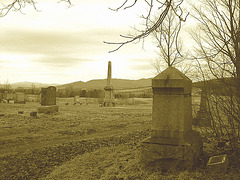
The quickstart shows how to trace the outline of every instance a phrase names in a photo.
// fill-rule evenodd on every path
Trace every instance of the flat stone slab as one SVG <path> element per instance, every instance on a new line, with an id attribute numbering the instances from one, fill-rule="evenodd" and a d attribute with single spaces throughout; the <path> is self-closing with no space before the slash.
<path id="1" fill-rule="evenodd" d="M 202 140 L 200 134 L 195 131 L 192 131 L 188 134 L 187 138 L 181 141 L 175 141 L 171 142 L 171 141 L 167 142 L 167 140 L 158 140 L 150 138 L 145 139 L 141 144 L 141 152 L 140 159 L 146 166 L 157 164 L 162 170 L 166 170 L 167 171 L 171 169 L 186 169 L 190 170 L 202 152 Z"/>
<path id="2" fill-rule="evenodd" d="M 228 159 L 226 154 L 222 154 L 224 155 L 219 155 L 210 157 L 208 162 L 206 168 L 209 173 L 225 173 L 227 171 L 228 163 L 229 165 Z"/>
<path id="3" fill-rule="evenodd" d="M 38 107 L 37 111 L 38 109 L 38 113 L 51 114 L 55 112 L 58 112 L 58 107 L 60 107 L 56 105 L 53 105 L 49 106 L 44 106 Z"/>

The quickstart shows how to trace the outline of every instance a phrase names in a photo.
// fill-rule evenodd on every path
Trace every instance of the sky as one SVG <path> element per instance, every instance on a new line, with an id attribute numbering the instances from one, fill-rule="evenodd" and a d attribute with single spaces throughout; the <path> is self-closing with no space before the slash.
<path id="1" fill-rule="evenodd" d="M 123 10 L 116 12 L 109 9 L 119 7 L 123 1 L 107 0 L 84 0 L 72 1 L 73 5 L 68 9 L 68 4 L 54 0 L 49 1 L 45 0 L 40 0 L 36 5 L 38 11 L 28 4 L 21 12 L 10 11 L 7 16 L 0 18 L 0 84 L 20 82 L 31 82 L 64 84 L 79 81 L 88 81 L 94 79 L 105 79 L 107 76 L 107 69 L 108 61 L 112 61 L 112 78 L 129 79 L 151 78 L 156 75 L 156 71 L 152 64 L 153 61 L 158 58 L 156 52 L 156 48 L 150 40 L 146 39 L 144 43 L 132 43 L 124 46 L 116 52 L 108 53 L 118 46 L 103 43 L 103 41 L 116 42 L 122 41 L 120 34 L 125 35 L 133 31 L 131 27 L 141 24 L 142 20 L 138 17 L 147 10 L 142 8 L 137 5 L 127 10 Z"/>

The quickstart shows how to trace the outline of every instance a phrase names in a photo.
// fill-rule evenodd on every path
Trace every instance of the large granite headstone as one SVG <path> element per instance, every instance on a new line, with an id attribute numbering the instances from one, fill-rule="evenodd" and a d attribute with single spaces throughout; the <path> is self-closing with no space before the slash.
<path id="1" fill-rule="evenodd" d="M 144 140 L 141 144 L 141 160 L 146 164 L 153 164 L 157 163 L 164 170 L 175 168 L 191 169 L 195 161 L 202 152 L 202 142 L 201 137 L 198 132 L 192 130 L 192 116 L 191 95 L 192 81 L 185 75 L 175 68 L 170 67 L 152 79 L 153 98 L 152 117 L 151 137 Z"/>
<path id="2" fill-rule="evenodd" d="M 42 88 L 41 91 L 41 102 L 40 100 L 41 107 L 38 108 L 38 113 L 42 113 L 49 114 L 56 112 L 58 112 L 58 106 L 56 104 L 56 87 L 52 86 L 47 87 L 49 88 Z"/>
<path id="3" fill-rule="evenodd" d="M 112 74 L 111 67 L 111 61 L 109 61 L 108 64 L 108 69 L 107 80 L 107 84 L 105 88 L 104 87 L 105 93 L 104 99 L 103 101 L 103 105 L 106 106 L 115 106 L 114 97 L 114 89 L 111 83 L 111 72 Z"/>

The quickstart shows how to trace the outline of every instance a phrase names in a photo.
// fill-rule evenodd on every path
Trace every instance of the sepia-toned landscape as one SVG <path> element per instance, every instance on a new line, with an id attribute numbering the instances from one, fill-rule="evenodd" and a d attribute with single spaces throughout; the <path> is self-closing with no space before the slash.
<path id="1" fill-rule="evenodd" d="M 216 180 L 227 179 L 236 180 L 240 179 L 240 0 L 203 0 L 199 1 L 187 0 L 123 0 L 115 1 L 105 0 L 79 1 L 67 0 L 52 1 L 44 0 L 2 0 L 0 6 L 0 179 L 7 180 L 15 179 L 70 180 L 74 179 L 93 180 L 119 180 L 204 179 Z"/>
<path id="2" fill-rule="evenodd" d="M 52 114 L 38 114 L 37 118 L 32 117 L 28 114 L 39 106 L 39 102 L 28 102 L 25 104 L 14 104 L 0 103 L 1 108 L 1 112 L 6 112 L 0 116 L 1 128 L 1 138 L 0 143 L 1 147 L 0 174 L 0 179 L 192 179 L 238 179 L 239 171 L 238 158 L 229 150 L 225 151 L 230 154 L 231 163 L 227 174 L 217 174 L 207 173 L 205 167 L 209 157 L 222 151 L 217 146 L 217 142 L 205 128 L 200 129 L 196 127 L 203 137 L 204 146 L 204 153 L 192 171 L 171 171 L 163 174 L 157 167 L 146 167 L 139 162 L 140 148 L 140 142 L 150 135 L 152 107 L 152 98 L 117 99 L 116 103 L 118 107 L 99 107 L 98 103 L 98 99 L 90 98 L 91 99 L 81 98 L 82 105 L 78 104 L 74 105 L 74 98 L 57 98 L 57 103 L 59 106 L 59 112 Z M 194 97 L 195 107 L 196 111 L 199 107 L 199 96 Z M 18 114 L 19 111 L 23 111 L 23 114 Z"/>

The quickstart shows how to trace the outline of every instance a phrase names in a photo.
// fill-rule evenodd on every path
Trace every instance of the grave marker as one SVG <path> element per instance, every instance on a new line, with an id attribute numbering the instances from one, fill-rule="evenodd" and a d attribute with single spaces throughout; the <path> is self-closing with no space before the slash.
<path id="1" fill-rule="evenodd" d="M 151 137 L 144 140 L 141 145 L 141 159 L 145 164 L 158 163 L 163 170 L 167 170 L 174 168 L 181 167 L 185 169 L 191 169 L 195 161 L 202 152 L 202 142 L 201 137 L 198 132 L 192 130 L 192 116 L 191 95 L 192 81 L 185 75 L 175 68 L 170 67 L 152 79 L 153 98 L 152 117 Z M 168 167 L 165 165 L 168 164 Z"/>
<path id="2" fill-rule="evenodd" d="M 41 102 L 40 102 L 42 106 L 56 105 L 56 87 L 52 86 L 47 87 L 49 88 L 42 88 L 41 91 Z"/>
<path id="3" fill-rule="evenodd" d="M 202 87 L 200 103 L 200 108 L 198 112 L 197 113 L 197 117 L 195 119 L 197 125 L 204 126 L 211 126 L 210 114 L 208 110 L 207 94 L 207 90 L 206 86 L 204 86 Z"/>
<path id="4" fill-rule="evenodd" d="M 42 88 L 40 93 L 41 97 L 41 102 L 40 100 L 41 107 L 38 108 L 38 113 L 42 113 L 49 114 L 56 112 L 58 112 L 58 106 L 56 104 L 56 87 L 52 86 L 47 87 L 49 88 Z"/>
<path id="5" fill-rule="evenodd" d="M 105 88 L 104 87 L 105 93 L 105 97 L 103 101 L 103 105 L 106 106 L 115 106 L 114 97 L 114 91 L 113 91 L 114 89 L 111 83 L 111 75 L 112 77 L 111 72 L 112 74 L 111 69 L 111 61 L 109 61 L 108 64 L 108 69 L 107 80 L 107 84 Z"/>
<path id="6" fill-rule="evenodd" d="M 210 158 L 207 164 L 206 168 L 208 172 L 213 173 L 225 173 L 227 171 L 228 163 L 229 165 L 228 159 L 226 154 L 222 154 L 224 155 L 219 155 L 210 157 Z"/>
<path id="7" fill-rule="evenodd" d="M 21 92 L 17 92 L 15 96 L 15 103 L 24 103 L 25 105 L 26 101 L 26 98 L 25 93 Z"/>

